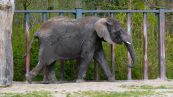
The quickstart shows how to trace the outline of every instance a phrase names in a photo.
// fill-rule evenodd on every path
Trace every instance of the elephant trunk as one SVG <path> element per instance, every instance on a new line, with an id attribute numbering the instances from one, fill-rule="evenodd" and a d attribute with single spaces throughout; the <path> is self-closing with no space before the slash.
<path id="1" fill-rule="evenodd" d="M 133 45 L 131 44 L 125 43 L 125 45 L 127 48 L 129 52 L 133 63 L 132 64 L 128 64 L 129 67 L 133 67 L 136 63 L 136 57 Z"/>

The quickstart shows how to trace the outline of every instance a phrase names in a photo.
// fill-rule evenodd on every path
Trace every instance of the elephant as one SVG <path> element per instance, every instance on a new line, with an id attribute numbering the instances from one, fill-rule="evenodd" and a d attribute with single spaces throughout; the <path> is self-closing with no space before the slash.
<path id="1" fill-rule="evenodd" d="M 26 80 L 30 83 L 31 83 L 33 78 L 44 68 L 46 69 L 45 78 L 47 77 L 47 80 L 56 78 L 55 77 L 54 68 L 54 64 L 58 59 L 62 60 L 73 59 L 79 59 L 79 69 L 77 77 L 76 82 L 80 82 L 84 81 L 84 76 L 92 59 L 93 59 L 98 63 L 100 64 L 109 82 L 110 81 L 114 81 L 115 79 L 113 75 L 105 58 L 102 42 L 107 42 L 110 44 L 115 44 L 113 43 L 122 44 L 124 43 L 131 56 L 132 60 L 132 64 L 128 64 L 129 67 L 133 67 L 136 63 L 136 58 L 135 51 L 133 45 L 131 36 L 126 32 L 122 29 L 121 25 L 118 21 L 111 17 L 103 18 L 98 17 L 94 16 L 88 16 L 76 19 L 72 19 L 67 17 L 58 16 L 48 20 L 47 22 L 43 23 L 43 24 L 40 28 L 34 35 L 35 38 L 38 38 L 40 44 L 39 55 L 39 59 L 38 63 L 35 68 L 33 68 L 30 72 L 26 74 Z"/>

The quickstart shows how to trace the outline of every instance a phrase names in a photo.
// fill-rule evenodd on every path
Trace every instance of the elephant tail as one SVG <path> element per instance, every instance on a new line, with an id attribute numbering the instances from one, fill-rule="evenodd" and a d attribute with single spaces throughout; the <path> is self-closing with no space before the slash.
<path id="1" fill-rule="evenodd" d="M 39 36 L 36 35 L 37 31 L 33 36 L 31 41 L 29 45 L 29 50 L 24 54 L 23 58 L 24 58 L 29 54 L 32 47 L 32 43 L 35 41 L 33 40 Z"/>

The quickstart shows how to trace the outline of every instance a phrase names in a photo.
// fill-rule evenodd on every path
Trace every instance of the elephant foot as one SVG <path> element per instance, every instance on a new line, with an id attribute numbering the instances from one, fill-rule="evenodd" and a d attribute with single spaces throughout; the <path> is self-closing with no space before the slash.
<path id="1" fill-rule="evenodd" d="M 25 75 L 26 79 L 26 80 L 30 85 L 32 82 L 32 77 L 29 73 Z"/>
<path id="2" fill-rule="evenodd" d="M 64 83 L 66 81 L 63 80 L 59 80 L 59 83 Z"/>
<path id="3" fill-rule="evenodd" d="M 47 80 L 46 81 L 42 81 L 41 84 L 55 84 L 57 82 L 53 80 L 52 81 L 48 80 L 50 81 Z"/>
<path id="4" fill-rule="evenodd" d="M 82 79 L 78 79 L 77 78 L 76 83 L 81 83 L 86 81 Z"/>
<path id="5" fill-rule="evenodd" d="M 50 84 L 50 82 L 48 81 L 42 81 L 41 84 Z"/>
<path id="6" fill-rule="evenodd" d="M 110 82 L 114 82 L 115 81 L 115 77 L 113 76 L 111 77 L 109 77 L 108 80 Z"/>
<path id="7" fill-rule="evenodd" d="M 51 81 L 42 81 L 41 84 L 55 84 L 57 82 Z"/>

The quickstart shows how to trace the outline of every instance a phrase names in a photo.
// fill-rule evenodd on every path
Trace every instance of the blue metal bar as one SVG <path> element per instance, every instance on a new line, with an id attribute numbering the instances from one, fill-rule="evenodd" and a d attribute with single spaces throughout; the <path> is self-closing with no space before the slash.
<path id="1" fill-rule="evenodd" d="M 82 8 L 76 8 L 76 18 L 78 18 L 82 17 L 82 12 L 83 12 Z"/>
<path id="2" fill-rule="evenodd" d="M 42 13 L 42 20 L 43 22 L 47 21 L 47 13 L 43 12 L 45 13 Z"/>
<path id="3" fill-rule="evenodd" d="M 51 13 L 51 12 L 54 13 L 61 13 L 59 12 L 68 13 L 75 13 L 77 11 L 75 10 L 15 10 L 16 13 L 44 13 L 42 12 Z"/>
<path id="4" fill-rule="evenodd" d="M 60 16 L 64 16 L 64 13 L 62 12 L 59 13 Z"/>
<path id="5" fill-rule="evenodd" d="M 97 16 L 97 13 L 94 13 L 94 16 Z"/>
<path id="6" fill-rule="evenodd" d="M 168 13 L 169 12 L 173 12 L 173 10 L 172 9 L 170 10 L 163 9 L 165 10 L 162 9 L 163 12 Z"/>
<path id="7" fill-rule="evenodd" d="M 141 13 L 145 12 L 150 13 L 159 13 L 159 10 L 83 10 L 83 13 L 94 12 L 100 13 L 99 12 L 101 13 L 102 11 L 102 13 L 105 12 L 103 13 L 108 12 L 115 13 L 119 12 L 124 13 L 135 13 L 140 12 L 138 13 L 142 12 Z"/>
<path id="8" fill-rule="evenodd" d="M 114 13 L 111 13 L 111 17 L 114 18 Z"/>
<path id="9" fill-rule="evenodd" d="M 112 13 L 120 13 L 118 12 L 127 13 L 145 13 L 143 12 L 148 13 L 159 13 L 159 10 L 82 10 L 83 13 L 90 13 L 88 12 L 95 13 L 93 12 L 100 13 L 100 12 L 105 13 L 109 12 Z M 51 12 L 56 13 L 56 12 L 71 13 L 76 13 L 76 10 L 15 10 L 16 13 L 28 13 L 26 12 L 31 13 L 38 13 L 41 12 L 39 13 L 46 12 Z M 164 10 L 164 12 L 173 12 L 173 10 Z M 78 8 L 76 9 L 80 9 L 82 8 Z"/>

